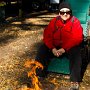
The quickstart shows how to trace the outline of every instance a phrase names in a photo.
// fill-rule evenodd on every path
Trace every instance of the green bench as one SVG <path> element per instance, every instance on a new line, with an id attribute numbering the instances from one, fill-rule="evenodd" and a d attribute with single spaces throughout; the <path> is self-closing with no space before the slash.
<path id="1" fill-rule="evenodd" d="M 77 17 L 83 25 L 84 24 L 87 22 L 87 14 L 82 12 L 78 12 L 77 14 L 77 12 L 73 12 L 73 15 Z"/>
<path id="2" fill-rule="evenodd" d="M 50 63 L 48 67 L 48 71 L 51 72 L 65 74 L 70 74 L 69 65 L 69 61 L 66 57 L 62 57 L 60 58 L 53 58 Z"/>
<path id="3" fill-rule="evenodd" d="M 73 11 L 75 10 L 77 12 L 84 12 L 88 14 L 89 13 L 90 1 L 90 0 L 64 0 L 68 2 L 69 2 Z"/>
<path id="4" fill-rule="evenodd" d="M 84 3 L 78 3 L 74 4 L 76 3 L 71 3 L 71 7 L 73 11 L 80 12 L 87 12 L 87 14 L 89 10 L 89 6 L 88 2 Z"/>

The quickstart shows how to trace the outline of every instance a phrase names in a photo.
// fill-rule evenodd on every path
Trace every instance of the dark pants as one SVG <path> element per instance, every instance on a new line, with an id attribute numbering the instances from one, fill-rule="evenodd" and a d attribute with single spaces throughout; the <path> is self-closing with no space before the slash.
<path id="1" fill-rule="evenodd" d="M 80 50 L 80 46 L 75 46 L 77 47 L 74 47 L 64 54 L 68 57 L 66 58 L 69 58 L 70 62 L 70 80 L 74 82 L 81 82 L 83 77 L 84 73 L 82 70 L 82 62 Z M 37 75 L 41 76 L 45 76 L 48 72 L 47 71 L 48 64 L 49 64 L 51 59 L 54 57 L 56 57 L 51 53 L 53 52 L 49 49 L 48 48 L 45 44 L 42 44 L 39 49 L 36 56 L 35 60 L 40 61 L 38 62 L 42 63 L 43 67 L 44 65 L 44 70 L 42 70 L 38 69 L 37 71 Z"/>

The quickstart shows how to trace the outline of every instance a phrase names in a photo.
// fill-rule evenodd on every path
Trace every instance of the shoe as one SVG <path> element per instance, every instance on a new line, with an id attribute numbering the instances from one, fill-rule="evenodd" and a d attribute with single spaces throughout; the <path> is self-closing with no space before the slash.
<path id="1" fill-rule="evenodd" d="M 70 90 L 79 90 L 79 84 L 80 83 L 75 82 L 71 83 L 71 85 Z"/>

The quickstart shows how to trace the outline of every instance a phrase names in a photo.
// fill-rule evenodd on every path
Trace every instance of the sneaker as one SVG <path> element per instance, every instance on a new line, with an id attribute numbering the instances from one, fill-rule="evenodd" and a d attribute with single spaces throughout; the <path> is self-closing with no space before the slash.
<path id="1" fill-rule="evenodd" d="M 79 85 L 76 81 L 75 83 L 71 83 L 71 85 L 70 90 L 79 90 Z"/>

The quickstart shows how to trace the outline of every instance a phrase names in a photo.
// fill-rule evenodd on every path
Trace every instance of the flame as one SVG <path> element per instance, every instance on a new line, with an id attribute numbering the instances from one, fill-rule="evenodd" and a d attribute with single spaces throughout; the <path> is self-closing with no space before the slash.
<path id="1" fill-rule="evenodd" d="M 31 88 L 27 88 L 23 90 L 43 90 L 39 87 L 42 86 L 38 79 L 38 77 L 36 75 L 36 68 L 40 68 L 43 69 L 43 65 L 40 63 L 34 60 L 29 60 L 27 61 L 26 61 L 24 66 L 28 68 L 32 68 L 31 69 L 28 73 L 28 77 L 31 77 L 32 81 L 32 82 L 33 87 Z"/>
<path id="2" fill-rule="evenodd" d="M 42 88 L 42 84 L 40 83 L 36 74 L 36 69 L 39 68 L 43 69 L 44 68 L 42 64 L 34 60 L 27 60 L 24 65 L 26 68 L 30 68 L 30 70 L 31 71 L 27 72 L 29 78 L 30 76 L 32 80 L 32 87 L 30 88 L 26 86 L 25 86 L 22 88 L 17 90 L 42 90 L 41 86 Z M 48 81 L 52 83 L 56 86 L 54 90 L 58 90 L 58 89 L 60 86 L 60 84 L 59 84 L 57 79 L 55 78 L 51 79 Z"/>

